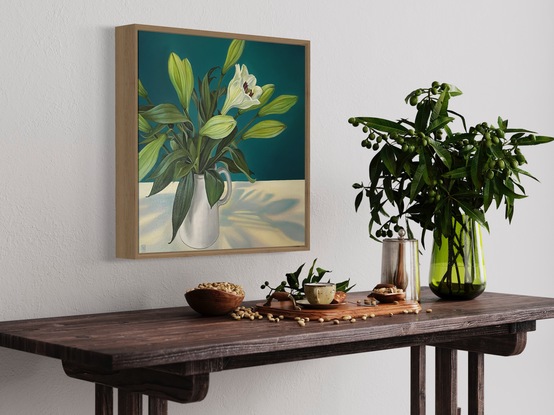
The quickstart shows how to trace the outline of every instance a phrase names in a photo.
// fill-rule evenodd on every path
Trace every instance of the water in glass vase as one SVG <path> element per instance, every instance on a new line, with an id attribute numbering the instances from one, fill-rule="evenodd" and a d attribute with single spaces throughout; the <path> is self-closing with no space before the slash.
<path id="1" fill-rule="evenodd" d="M 431 258 L 429 286 L 433 293 L 439 297 L 448 300 L 469 300 L 479 296 L 486 288 L 486 273 L 485 269 L 480 225 L 474 221 L 464 216 L 462 222 L 456 222 L 451 237 L 446 239 L 443 235 L 441 245 L 434 243 Z"/>

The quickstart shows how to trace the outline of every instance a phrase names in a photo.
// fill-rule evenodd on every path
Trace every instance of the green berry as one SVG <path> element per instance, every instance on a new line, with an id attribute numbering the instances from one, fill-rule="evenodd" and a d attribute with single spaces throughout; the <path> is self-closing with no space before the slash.
<path id="1" fill-rule="evenodd" d="M 409 100 L 410 105 L 412 106 L 416 106 L 418 104 L 418 100 L 417 96 L 413 95 L 412 95 Z"/>

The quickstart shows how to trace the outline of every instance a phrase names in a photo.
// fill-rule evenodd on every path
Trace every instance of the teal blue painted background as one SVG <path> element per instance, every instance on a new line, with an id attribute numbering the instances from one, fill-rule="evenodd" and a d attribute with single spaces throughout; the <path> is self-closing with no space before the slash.
<path id="1" fill-rule="evenodd" d="M 306 86 L 305 69 L 305 46 L 253 41 L 246 41 L 245 49 L 238 63 L 246 65 L 250 74 L 256 76 L 258 85 L 275 84 L 274 98 L 282 94 L 298 96 L 298 102 L 285 114 L 268 116 L 263 118 L 279 120 L 287 125 L 286 130 L 273 139 L 252 139 L 242 142 L 239 146 L 244 153 L 249 166 L 257 180 L 278 180 L 305 179 L 305 90 Z M 138 72 L 139 78 L 155 104 L 171 102 L 180 107 L 177 96 L 168 76 L 167 63 L 171 52 L 177 53 L 181 59 L 188 58 L 191 63 L 196 81 L 194 87 L 198 90 L 198 78 L 203 78 L 207 71 L 216 66 L 223 66 L 231 39 L 142 31 L 138 31 Z M 254 115 L 255 111 L 250 111 L 237 118 L 239 129 Z M 222 85 L 227 85 L 235 73 L 233 68 L 226 73 Z M 219 75 L 219 69 L 214 72 L 215 77 L 210 86 L 215 89 Z M 236 181 L 248 180 L 241 174 L 233 174 L 232 179 Z M 221 110 L 225 96 L 220 99 L 217 109 Z M 228 115 L 235 115 L 237 109 L 231 109 Z M 196 108 L 192 108 L 191 116 L 196 113 Z"/>

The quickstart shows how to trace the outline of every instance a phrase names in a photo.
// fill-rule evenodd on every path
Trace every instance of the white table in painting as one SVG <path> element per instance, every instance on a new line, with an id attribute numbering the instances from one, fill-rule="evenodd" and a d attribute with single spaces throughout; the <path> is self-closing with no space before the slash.
<path id="1" fill-rule="evenodd" d="M 237 181 L 233 182 L 231 196 L 228 202 L 219 207 L 220 232 L 217 241 L 206 250 L 217 250 L 300 246 L 305 244 L 305 180 L 281 180 L 279 181 L 258 181 L 254 183 Z M 187 251 L 199 251 L 186 245 L 177 234 L 173 242 L 169 243 L 172 235 L 172 209 L 177 182 L 174 182 L 158 194 L 148 197 L 152 183 L 139 183 L 139 248 L 141 253 Z"/>

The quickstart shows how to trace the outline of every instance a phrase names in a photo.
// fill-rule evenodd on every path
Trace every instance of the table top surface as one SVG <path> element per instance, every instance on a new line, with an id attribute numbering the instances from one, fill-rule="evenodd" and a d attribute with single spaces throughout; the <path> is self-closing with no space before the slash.
<path id="1" fill-rule="evenodd" d="M 245 356 L 259 354 L 291 351 L 317 347 L 324 348 L 334 345 L 379 342 L 385 345 L 389 341 L 420 336 L 438 336 L 442 333 L 470 333 L 483 328 L 505 327 L 519 323 L 554 318 L 554 298 L 522 296 L 486 292 L 474 300 L 456 302 L 439 300 L 426 288 L 422 288 L 421 313 L 378 317 L 352 324 L 344 322 L 340 324 L 309 322 L 304 328 L 291 320 L 272 323 L 266 319 L 253 321 L 247 320 L 235 321 L 230 316 L 202 317 L 188 307 L 179 307 L 0 322 L 0 346 L 59 359 L 69 363 L 107 370 L 116 370 Z M 356 293 L 352 296 L 364 296 L 368 293 Z M 256 301 L 243 304 L 247 306 L 255 305 Z"/>

